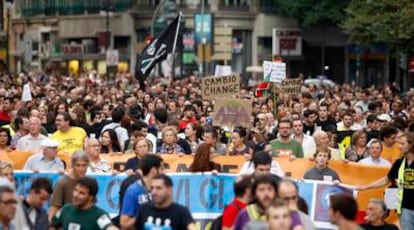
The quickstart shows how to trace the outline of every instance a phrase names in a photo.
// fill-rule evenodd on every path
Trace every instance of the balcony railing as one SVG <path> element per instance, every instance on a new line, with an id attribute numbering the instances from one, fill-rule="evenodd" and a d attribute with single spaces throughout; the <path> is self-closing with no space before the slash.
<path id="1" fill-rule="evenodd" d="M 30 17 L 40 15 L 76 15 L 88 13 L 89 14 L 95 14 L 102 10 L 106 10 L 108 8 L 106 0 L 20 0 L 19 2 L 23 17 Z M 111 0 L 112 6 L 113 11 L 118 12 L 122 12 L 132 8 L 136 1 L 133 0 Z"/>

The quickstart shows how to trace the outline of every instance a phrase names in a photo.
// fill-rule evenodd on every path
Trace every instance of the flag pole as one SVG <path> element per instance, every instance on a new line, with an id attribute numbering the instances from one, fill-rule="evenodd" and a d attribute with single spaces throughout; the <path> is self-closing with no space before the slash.
<path id="1" fill-rule="evenodd" d="M 172 52 L 171 57 L 170 63 L 171 67 L 171 77 L 174 77 L 174 59 L 176 48 L 177 41 L 180 28 L 180 26 L 182 18 L 182 13 L 180 10 L 179 15 L 179 17 L 176 31 L 174 40 Z"/>

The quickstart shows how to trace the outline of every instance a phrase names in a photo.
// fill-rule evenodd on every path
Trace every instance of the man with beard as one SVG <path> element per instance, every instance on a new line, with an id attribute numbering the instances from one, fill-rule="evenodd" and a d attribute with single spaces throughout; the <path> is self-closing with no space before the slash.
<path id="1" fill-rule="evenodd" d="M 295 140 L 291 138 L 291 133 L 292 125 L 290 121 L 288 120 L 281 120 L 278 125 L 278 129 L 279 137 L 276 139 L 271 141 L 270 143 L 271 149 L 273 153 L 273 157 L 278 157 L 299 158 L 303 158 L 304 154 L 303 155 L 303 150 L 301 144 Z"/>
<path id="2" fill-rule="evenodd" d="M 196 228 L 191 214 L 187 208 L 174 202 L 172 198 L 173 184 L 171 178 L 164 174 L 161 174 L 154 177 L 151 182 L 151 189 L 152 201 L 142 204 L 136 218 L 135 229 L 141 230 L 162 229 L 166 229 L 195 230 Z"/>
<path id="3" fill-rule="evenodd" d="M 272 175 L 268 174 L 257 176 L 254 182 L 252 188 L 253 202 L 244 209 L 238 213 L 234 226 L 234 230 L 243 230 L 251 222 L 255 222 L 262 221 L 266 220 L 265 212 L 266 210 L 277 196 L 277 183 L 275 179 Z M 264 221 L 262 225 L 265 225 Z"/>
<path id="4" fill-rule="evenodd" d="M 96 197 L 98 190 L 98 185 L 96 179 L 88 177 L 84 177 L 79 179 L 73 191 L 73 196 L 72 203 L 66 205 L 53 217 L 52 221 L 52 225 L 54 228 L 73 229 L 108 229 L 113 228 L 109 215 L 103 210 L 99 208 L 95 205 L 96 201 Z"/>

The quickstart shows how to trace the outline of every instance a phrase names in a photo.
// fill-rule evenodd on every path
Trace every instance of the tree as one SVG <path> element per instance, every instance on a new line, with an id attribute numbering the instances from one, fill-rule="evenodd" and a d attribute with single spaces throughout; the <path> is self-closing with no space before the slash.
<path id="1" fill-rule="evenodd" d="M 348 6 L 349 0 L 338 0 L 334 1 L 330 0 L 299 0 L 291 1 L 281 0 L 277 0 L 278 9 L 278 13 L 284 16 L 290 17 L 294 18 L 298 20 L 301 27 L 324 26 L 332 25 L 335 26 L 344 20 L 346 16 L 344 9 Z"/>
<path id="2" fill-rule="evenodd" d="M 395 0 L 391 1 L 387 0 L 352 0 L 346 10 L 348 16 L 341 26 L 349 36 L 351 42 L 367 46 L 374 45 L 379 43 L 386 44 L 388 48 L 394 51 L 397 50 L 411 53 L 414 49 L 414 24 L 412 23 L 414 18 L 414 2 L 411 0 Z"/>
<path id="3" fill-rule="evenodd" d="M 387 69 L 390 55 L 394 55 L 396 62 L 396 67 L 400 66 L 406 70 L 406 59 L 407 55 L 402 54 L 412 54 L 414 50 L 414 24 L 412 23 L 414 19 L 414 2 L 411 0 L 359 0 L 352 0 L 346 10 L 348 16 L 341 26 L 349 36 L 350 41 L 363 46 L 372 46 L 378 44 L 385 44 L 388 48 L 389 52 L 387 56 L 385 67 Z M 396 81 L 400 83 L 400 68 L 396 68 Z M 404 77 L 404 88 L 408 87 L 407 77 Z M 389 73 L 386 69 L 386 79 Z"/>

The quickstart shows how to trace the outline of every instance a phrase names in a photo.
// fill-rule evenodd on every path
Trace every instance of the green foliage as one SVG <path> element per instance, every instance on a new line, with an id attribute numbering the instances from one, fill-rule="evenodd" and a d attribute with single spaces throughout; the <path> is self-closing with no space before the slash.
<path id="1" fill-rule="evenodd" d="M 278 13 L 285 16 L 290 17 L 297 19 L 302 27 L 308 27 L 324 25 L 336 25 L 345 19 L 346 15 L 344 10 L 347 6 L 350 0 L 283 0 L 276 0 L 278 7 Z"/>
<path id="2" fill-rule="evenodd" d="M 367 46 L 380 43 L 386 44 L 391 49 L 398 49 L 402 51 L 412 51 L 414 48 L 414 0 L 352 0 L 346 10 L 348 16 L 341 26 L 349 36 L 351 41 L 359 44 Z"/>

